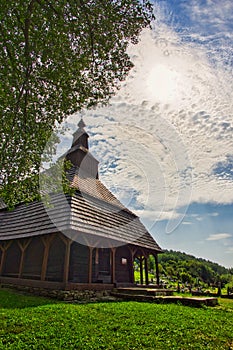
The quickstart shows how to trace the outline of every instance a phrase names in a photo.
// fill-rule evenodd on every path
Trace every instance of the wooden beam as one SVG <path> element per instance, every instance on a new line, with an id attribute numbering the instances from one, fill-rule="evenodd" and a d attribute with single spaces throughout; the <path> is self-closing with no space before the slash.
<path id="1" fill-rule="evenodd" d="M 134 254 L 135 254 L 137 249 L 133 248 L 129 246 L 128 247 L 128 248 L 131 254 L 131 262 L 130 277 L 131 283 L 135 283 L 134 272 Z"/>
<path id="2" fill-rule="evenodd" d="M 50 236 L 43 237 L 41 238 L 44 245 L 44 253 L 42 265 L 41 274 L 41 280 L 44 281 L 46 277 L 47 267 L 49 252 L 50 245 L 54 237 L 54 235 L 48 235 Z"/>
<path id="3" fill-rule="evenodd" d="M 21 255 L 19 269 L 18 277 L 21 278 L 22 274 L 23 267 L 24 257 L 25 253 L 24 255 L 24 250 L 21 250 Z"/>
<path id="4" fill-rule="evenodd" d="M 0 247 L 2 251 L 2 253 L 0 265 L 0 275 L 2 275 L 3 271 L 4 264 L 6 255 L 7 248 L 8 249 L 12 243 L 12 241 L 7 241 L 9 242 L 4 242 L 4 243 L 0 245 Z"/>
<path id="5" fill-rule="evenodd" d="M 69 271 L 70 255 L 70 249 L 72 242 L 71 240 L 67 238 L 66 243 L 65 241 L 66 247 L 65 254 L 64 269 L 63 282 L 67 283 L 68 281 L 69 275 Z"/>
<path id="6" fill-rule="evenodd" d="M 3 266 L 5 258 L 5 252 L 7 251 L 3 250 L 2 251 L 2 252 L 0 264 L 0 275 L 2 275 L 3 270 Z"/>
<path id="7" fill-rule="evenodd" d="M 25 241 L 23 239 L 20 243 L 20 241 L 17 241 L 19 248 L 20 246 L 21 254 L 19 269 L 19 272 L 18 277 L 21 278 L 23 270 L 23 266 L 25 254 L 25 252 L 27 248 L 30 243 L 32 238 L 29 239 Z"/>
<path id="8" fill-rule="evenodd" d="M 143 258 L 141 257 L 139 258 L 140 266 L 140 284 L 143 285 Z"/>
<path id="9" fill-rule="evenodd" d="M 44 281 L 46 276 L 47 266 L 48 261 L 49 249 L 49 244 L 48 241 L 44 248 L 44 253 L 42 265 L 41 274 L 41 280 Z"/>
<path id="10" fill-rule="evenodd" d="M 92 282 L 92 264 L 93 250 L 94 248 L 89 246 L 89 257 L 88 272 L 88 283 L 91 284 Z"/>
<path id="11" fill-rule="evenodd" d="M 145 257 L 144 265 L 145 269 L 145 282 L 147 286 L 149 283 L 148 268 L 148 259 L 149 258 Z"/>
<path id="12" fill-rule="evenodd" d="M 160 280 L 159 282 L 159 271 L 158 262 L 158 258 L 157 254 L 154 254 L 155 261 L 156 271 L 156 283 L 159 287 Z"/>
<path id="13" fill-rule="evenodd" d="M 0 248 L 2 252 L 1 256 L 0 265 L 0 275 L 2 275 L 3 266 L 3 262 L 5 257 L 5 251 L 1 243 L 0 244 Z"/>
<path id="14" fill-rule="evenodd" d="M 115 260 L 116 248 L 111 248 L 111 283 L 114 284 L 115 284 L 116 281 L 115 276 L 115 271 L 116 265 Z"/>

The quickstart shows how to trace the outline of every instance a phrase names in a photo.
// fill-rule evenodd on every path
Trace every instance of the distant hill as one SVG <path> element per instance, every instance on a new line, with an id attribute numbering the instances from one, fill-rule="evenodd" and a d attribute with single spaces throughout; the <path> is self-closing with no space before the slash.
<path id="1" fill-rule="evenodd" d="M 233 268 L 229 269 L 222 266 L 216 263 L 201 258 L 197 258 L 191 255 L 181 252 L 170 250 L 165 250 L 164 254 L 159 254 L 158 256 L 160 275 L 168 278 L 171 280 L 179 281 L 183 283 L 195 284 L 197 283 L 216 284 L 220 281 L 223 285 L 233 283 Z"/>

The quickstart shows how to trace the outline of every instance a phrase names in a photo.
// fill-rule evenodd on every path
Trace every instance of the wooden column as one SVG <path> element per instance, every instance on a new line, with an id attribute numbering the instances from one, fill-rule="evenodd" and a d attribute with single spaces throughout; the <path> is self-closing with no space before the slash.
<path id="1" fill-rule="evenodd" d="M 13 241 L 8 241 L 10 242 L 6 242 L 1 245 L 0 246 L 1 251 L 2 249 L 2 253 L 0 265 L 0 275 L 2 275 L 3 271 L 4 264 L 5 260 L 6 254 L 7 249 L 9 248 L 12 242 Z"/>
<path id="2" fill-rule="evenodd" d="M 19 272 L 18 277 L 20 278 L 22 277 L 23 267 L 25 252 L 27 248 L 31 241 L 31 239 L 28 239 L 30 240 L 19 242 L 21 241 L 17 241 L 19 248 L 20 246 L 21 253 L 20 264 L 19 268 Z"/>
<path id="3" fill-rule="evenodd" d="M 115 260 L 116 248 L 111 248 L 111 280 L 112 284 L 115 284 L 116 280 L 115 279 Z"/>
<path id="4" fill-rule="evenodd" d="M 4 249 L 0 246 L 2 252 L 1 256 L 0 267 L 0 277 L 2 274 L 3 269 L 3 265 L 5 258 L 5 249 Z"/>
<path id="5" fill-rule="evenodd" d="M 66 245 L 65 253 L 64 268 L 63 282 L 67 283 L 68 281 L 69 275 L 69 271 L 70 255 L 70 249 L 72 242 L 72 240 L 68 239 L 67 239 L 65 243 Z"/>
<path id="6" fill-rule="evenodd" d="M 0 277 L 2 274 L 3 266 L 3 262 L 5 258 L 5 251 L 3 247 L 2 246 L 1 244 L 0 247 L 0 248 L 2 252 L 1 256 L 0 267 Z"/>
<path id="7" fill-rule="evenodd" d="M 94 248 L 89 246 L 89 258 L 88 273 L 88 283 L 91 284 L 92 282 L 92 266 L 93 250 Z"/>
<path id="8" fill-rule="evenodd" d="M 130 277 L 131 283 L 135 283 L 134 272 L 134 255 L 136 251 L 136 250 L 131 247 L 129 247 L 129 248 L 131 255 L 130 254 L 131 258 L 131 264 L 130 275 L 131 273 Z"/>
<path id="9" fill-rule="evenodd" d="M 154 254 L 155 261 L 156 273 L 156 283 L 159 287 L 160 280 L 159 282 L 159 271 L 158 262 L 158 258 L 157 254 Z"/>
<path id="10" fill-rule="evenodd" d="M 143 285 L 143 259 L 141 255 L 139 259 L 140 263 L 140 284 Z"/>
<path id="11" fill-rule="evenodd" d="M 144 261 L 146 262 L 144 262 L 145 266 L 145 282 L 147 286 L 149 283 L 148 268 L 148 259 L 146 256 Z"/>
<path id="12" fill-rule="evenodd" d="M 95 281 L 98 280 L 99 268 L 99 248 L 95 248 L 95 274 L 94 279 Z"/>
<path id="13" fill-rule="evenodd" d="M 42 241 L 44 245 L 44 253 L 42 265 L 41 276 L 41 280 L 44 281 L 46 277 L 47 265 L 48 261 L 49 251 L 50 245 L 54 237 L 53 235 L 50 236 L 42 237 Z"/>

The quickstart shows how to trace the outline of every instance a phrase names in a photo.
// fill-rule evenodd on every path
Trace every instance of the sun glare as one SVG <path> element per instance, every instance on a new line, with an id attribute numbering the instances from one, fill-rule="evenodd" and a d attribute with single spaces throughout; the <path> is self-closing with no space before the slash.
<path id="1" fill-rule="evenodd" d="M 157 66 L 152 69 L 148 75 L 147 82 L 147 90 L 149 95 L 157 100 L 162 103 L 173 102 L 177 100 L 181 91 L 182 81 L 180 73 L 173 69 L 162 64 L 158 64 Z"/>

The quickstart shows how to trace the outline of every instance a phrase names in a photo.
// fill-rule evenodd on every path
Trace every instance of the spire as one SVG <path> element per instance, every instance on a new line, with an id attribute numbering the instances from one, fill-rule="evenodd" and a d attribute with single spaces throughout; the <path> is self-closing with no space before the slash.
<path id="1" fill-rule="evenodd" d="M 79 145 L 85 147 L 87 150 L 88 148 L 88 138 L 89 136 L 84 128 L 85 128 L 86 125 L 85 124 L 82 117 L 81 118 L 78 124 L 78 129 L 76 131 L 73 135 L 73 141 L 72 146 Z"/>
<path id="2" fill-rule="evenodd" d="M 81 118 L 78 124 L 78 127 L 83 129 L 86 125 L 83 120 L 83 119 L 82 115 Z"/>
<path id="3" fill-rule="evenodd" d="M 82 118 L 81 118 L 78 124 L 78 129 L 74 132 L 73 137 L 73 142 L 71 148 L 67 151 L 66 156 L 66 160 L 68 160 L 78 169 L 79 176 L 86 176 L 98 179 L 98 161 L 93 157 L 89 151 L 88 142 L 88 138 L 89 136 L 84 128 L 86 126 Z"/>

